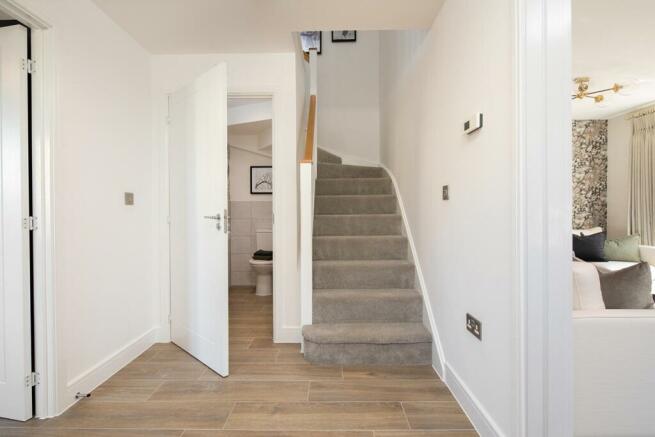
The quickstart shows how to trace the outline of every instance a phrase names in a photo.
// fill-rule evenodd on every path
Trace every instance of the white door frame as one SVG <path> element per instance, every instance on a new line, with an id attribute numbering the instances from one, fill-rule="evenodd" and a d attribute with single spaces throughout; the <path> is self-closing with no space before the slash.
<path id="1" fill-rule="evenodd" d="M 570 101 L 571 73 L 571 0 L 515 0 L 517 27 L 517 136 L 517 192 L 518 272 L 518 319 L 520 376 L 518 399 L 519 423 L 514 435 L 537 437 L 567 437 L 573 434 L 573 372 L 571 282 L 571 160 L 571 105 Z"/>
<path id="2" fill-rule="evenodd" d="M 276 112 L 275 108 L 276 96 L 279 92 L 274 89 L 265 91 L 265 87 L 241 88 L 229 87 L 229 63 L 228 61 L 228 103 L 231 98 L 249 99 L 270 99 L 272 103 L 272 132 L 271 136 L 272 142 L 271 154 L 272 158 L 273 180 L 275 180 L 276 165 L 275 161 L 277 140 L 276 133 Z M 170 331 L 171 327 L 169 317 L 171 305 L 170 266 L 170 247 L 168 243 L 170 234 L 170 228 L 168 226 L 164 241 L 159 240 L 166 253 L 166 262 L 161 264 L 162 276 L 168 278 L 168 283 L 161 289 L 165 296 L 161 299 L 161 326 L 165 326 L 165 333 L 160 334 L 159 341 L 170 341 L 171 335 Z M 278 288 L 276 284 L 278 265 L 274 256 L 273 261 L 273 342 L 278 341 L 282 327 L 277 325 L 282 323 L 283 301 L 276 298 Z M 169 199 L 170 193 L 170 166 L 167 158 L 162 158 L 161 163 L 161 172 L 166 176 L 162 184 L 165 199 Z M 272 235 L 274 253 L 277 246 L 275 217 L 276 191 L 273 190 L 272 199 L 273 216 Z M 168 133 L 168 125 L 165 125 L 166 132 L 162 135 L 164 147 L 160 154 L 167 157 L 169 152 Z M 165 209 L 165 214 L 169 217 L 168 202 Z"/>
<path id="3" fill-rule="evenodd" d="M 36 220 L 36 228 L 33 233 L 33 261 L 32 268 L 34 280 L 34 344 L 36 371 L 39 375 L 36 390 L 36 405 L 35 416 L 42 418 L 57 415 L 56 339 L 54 273 L 54 204 L 53 151 L 55 139 L 54 125 L 55 83 L 53 40 L 52 29 L 48 24 L 12 0 L 0 0 L 0 9 L 27 26 L 31 28 L 32 58 L 36 63 L 36 70 L 32 77 L 32 131 L 33 213 Z"/>

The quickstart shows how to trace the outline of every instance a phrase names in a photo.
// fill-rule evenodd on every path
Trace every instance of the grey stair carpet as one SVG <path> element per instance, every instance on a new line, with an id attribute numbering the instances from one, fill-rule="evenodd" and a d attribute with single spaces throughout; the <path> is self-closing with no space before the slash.
<path id="1" fill-rule="evenodd" d="M 403 233 L 401 218 L 391 181 L 384 169 L 377 167 L 342 165 L 340 157 L 319 149 L 318 177 L 316 183 L 313 253 L 313 324 L 303 327 L 305 358 L 312 363 L 354 365 L 366 364 L 389 365 L 418 365 L 431 363 L 432 343 L 431 335 L 422 322 L 423 304 L 421 295 L 415 288 L 415 267 L 409 259 L 408 242 Z"/>

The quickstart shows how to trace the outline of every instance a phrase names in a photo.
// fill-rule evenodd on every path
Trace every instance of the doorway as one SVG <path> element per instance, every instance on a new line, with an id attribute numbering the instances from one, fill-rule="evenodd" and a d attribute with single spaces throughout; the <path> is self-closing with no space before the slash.
<path id="1" fill-rule="evenodd" d="M 272 307 L 273 293 L 273 202 L 272 198 L 273 182 L 272 170 L 273 147 L 272 98 L 233 97 L 228 99 L 228 153 L 230 236 L 229 264 L 230 268 L 230 340 L 240 344 L 255 339 L 272 339 L 273 330 Z"/>

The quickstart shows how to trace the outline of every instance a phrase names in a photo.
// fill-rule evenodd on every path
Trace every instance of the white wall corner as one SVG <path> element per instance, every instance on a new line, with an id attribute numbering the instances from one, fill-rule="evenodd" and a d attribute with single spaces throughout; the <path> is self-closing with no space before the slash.
<path id="1" fill-rule="evenodd" d="M 445 362 L 444 371 L 444 381 L 466 414 L 476 430 L 481 436 L 488 437 L 504 437 L 506 436 L 490 415 L 475 396 L 452 368 Z"/>
<path id="2" fill-rule="evenodd" d="M 391 170 L 382 164 L 377 164 L 387 172 L 392 182 L 398 203 L 404 227 L 410 248 L 411 257 L 414 264 L 418 281 L 418 288 L 422 295 L 424 307 L 424 317 L 427 316 L 428 322 L 428 327 L 432 334 L 433 340 L 433 355 L 432 353 L 433 366 L 442 379 L 445 372 L 445 355 L 440 338 L 426 285 L 414 242 L 413 237 L 400 191 L 395 177 Z"/>

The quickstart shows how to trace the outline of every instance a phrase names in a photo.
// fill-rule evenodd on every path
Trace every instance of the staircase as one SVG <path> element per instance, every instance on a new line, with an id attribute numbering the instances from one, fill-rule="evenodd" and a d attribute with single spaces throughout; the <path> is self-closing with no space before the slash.
<path id="1" fill-rule="evenodd" d="M 313 363 L 350 365 L 363 364 L 402 365 L 431 364 L 432 337 L 422 323 L 423 308 L 421 295 L 415 289 L 415 268 L 408 256 L 408 240 L 403 234 L 402 223 L 391 181 L 383 168 L 343 165 L 341 158 L 319 149 L 314 212 L 313 265 L 313 324 L 303 327 L 305 359 Z"/>

